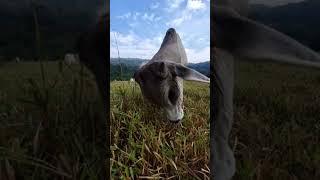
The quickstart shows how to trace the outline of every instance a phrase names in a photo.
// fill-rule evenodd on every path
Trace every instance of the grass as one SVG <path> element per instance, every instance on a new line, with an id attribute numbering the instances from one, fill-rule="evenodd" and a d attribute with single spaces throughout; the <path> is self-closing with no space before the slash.
<path id="1" fill-rule="evenodd" d="M 44 62 L 45 77 L 41 76 L 40 64 L 33 62 L 23 62 L 19 63 L 11 63 L 1 64 L 0 70 L 0 179 L 98 179 L 97 175 L 102 170 L 100 159 L 105 147 L 102 147 L 103 142 L 99 142 L 99 137 L 97 137 L 97 126 L 102 110 L 102 105 L 93 77 L 86 69 L 82 69 L 80 65 L 67 66 L 61 63 L 53 62 Z"/>
<path id="2" fill-rule="evenodd" d="M 111 174 L 113 178 L 126 179 L 157 179 L 161 178 L 176 179 L 208 179 L 209 173 L 209 124 L 209 84 L 190 82 L 185 82 L 184 96 L 185 116 L 181 125 L 174 126 L 166 121 L 163 113 L 156 107 L 150 104 L 142 97 L 139 86 L 135 83 L 131 84 L 127 81 L 113 81 L 111 84 L 110 110 L 111 128 L 111 149 L 112 155 L 111 162 Z"/>
<path id="3" fill-rule="evenodd" d="M 54 62 L 44 62 L 45 84 L 42 81 L 39 63 L 29 62 L 0 64 L 0 179 L 96 179 L 101 167 L 98 161 L 103 148 L 96 131 L 102 107 L 92 75 L 86 70 L 80 75 L 81 67 L 77 65 L 68 66 Z M 254 64 L 242 62 L 236 64 L 235 109 L 235 120 L 231 134 L 231 144 L 235 151 L 237 166 L 236 180 L 301 179 L 320 179 L 320 94 L 320 71 L 272 64 Z M 209 89 L 207 85 L 199 83 L 185 82 L 185 118 L 182 125 L 173 127 L 165 122 L 163 115 L 158 109 L 143 100 L 138 86 L 133 87 L 127 82 L 111 82 L 111 111 L 110 115 L 112 144 L 111 173 L 115 179 L 145 178 L 158 177 L 177 179 L 203 179 L 208 176 L 209 148 Z"/>
<path id="4" fill-rule="evenodd" d="M 231 143 L 234 148 L 237 161 L 237 173 L 235 179 L 244 180 L 292 179 L 320 179 L 320 89 L 320 71 L 318 70 L 295 67 L 273 64 L 251 64 L 244 62 L 236 64 L 235 108 L 235 120 L 231 136 L 232 141 Z"/>

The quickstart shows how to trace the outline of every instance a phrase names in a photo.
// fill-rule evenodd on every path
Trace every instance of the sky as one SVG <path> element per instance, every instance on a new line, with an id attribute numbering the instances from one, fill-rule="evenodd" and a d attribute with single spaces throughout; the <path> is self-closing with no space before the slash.
<path id="1" fill-rule="evenodd" d="M 189 62 L 194 63 L 209 61 L 210 55 L 210 0 L 110 0 L 110 57 L 118 57 L 117 44 L 119 51 L 119 56 L 122 58 L 134 58 L 151 59 L 154 54 L 158 51 L 167 30 L 172 27 L 175 28 L 181 39 L 186 51 L 187 57 Z"/>

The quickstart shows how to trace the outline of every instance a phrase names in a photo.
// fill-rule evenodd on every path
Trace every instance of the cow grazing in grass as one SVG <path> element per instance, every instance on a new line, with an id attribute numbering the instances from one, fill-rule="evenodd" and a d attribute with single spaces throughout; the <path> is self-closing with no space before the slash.
<path id="1" fill-rule="evenodd" d="M 167 30 L 167 31 L 160 48 L 150 61 L 143 65 L 135 72 L 134 77 L 137 82 L 140 86 L 142 93 L 146 99 L 153 103 L 158 105 L 164 109 L 168 120 L 175 123 L 179 122 L 184 117 L 183 106 L 183 80 L 189 80 L 209 83 L 210 79 L 204 75 L 196 71 L 185 66 L 187 63 L 187 57 L 180 38 L 175 29 L 171 28 Z"/>

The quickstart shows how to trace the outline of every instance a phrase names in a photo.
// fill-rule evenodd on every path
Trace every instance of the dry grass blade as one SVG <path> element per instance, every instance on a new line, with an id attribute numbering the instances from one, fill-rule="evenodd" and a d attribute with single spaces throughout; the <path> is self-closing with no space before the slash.
<path id="1" fill-rule="evenodd" d="M 168 159 L 172 165 L 173 165 L 176 170 L 178 170 L 177 166 L 176 165 L 172 159 Z"/>
<path id="2" fill-rule="evenodd" d="M 37 155 L 38 151 L 39 144 L 40 142 L 39 143 L 40 130 L 42 126 L 42 121 L 40 121 L 38 126 L 37 129 L 36 133 L 33 140 L 33 152 L 34 156 Z"/>
<path id="3" fill-rule="evenodd" d="M 16 180 L 15 176 L 15 172 L 8 159 L 7 160 L 6 158 L 5 163 L 6 172 L 8 180 Z"/>

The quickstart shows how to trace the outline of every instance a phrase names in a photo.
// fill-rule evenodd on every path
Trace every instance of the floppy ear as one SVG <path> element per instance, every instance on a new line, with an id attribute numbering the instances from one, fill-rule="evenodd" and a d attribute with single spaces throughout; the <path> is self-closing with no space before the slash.
<path id="1" fill-rule="evenodd" d="M 217 48 L 224 49 L 231 53 L 236 57 L 240 57 L 240 59 L 263 61 L 272 61 L 281 63 L 285 63 L 320 68 L 320 58 L 319 54 L 286 35 L 262 24 L 241 16 L 228 8 L 214 7 L 213 14 L 213 22 L 214 36 L 216 40 L 215 44 Z"/>
<path id="2" fill-rule="evenodd" d="M 197 71 L 187 67 L 183 65 L 174 63 L 175 71 L 175 72 L 179 78 L 180 77 L 184 79 L 184 80 L 195 81 L 207 83 L 210 83 L 210 78 L 209 78 L 206 76 Z"/>

